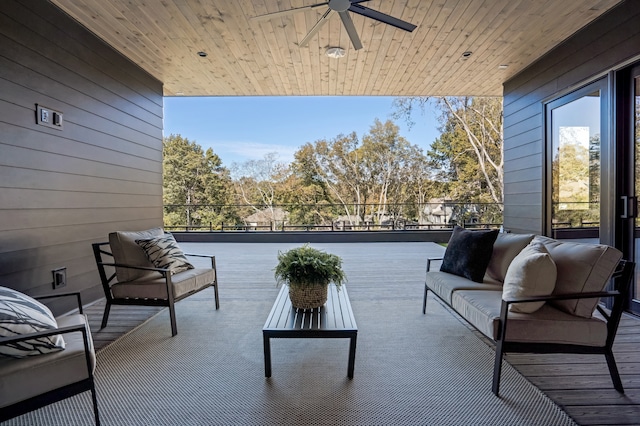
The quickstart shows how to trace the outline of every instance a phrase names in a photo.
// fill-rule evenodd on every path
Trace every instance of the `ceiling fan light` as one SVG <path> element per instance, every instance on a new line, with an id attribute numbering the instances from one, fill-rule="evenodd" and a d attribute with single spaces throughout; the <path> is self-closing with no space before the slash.
<path id="1" fill-rule="evenodd" d="M 345 49 L 344 49 L 340 47 L 331 47 L 327 49 L 325 53 L 328 57 L 336 59 L 341 58 L 345 56 Z"/>

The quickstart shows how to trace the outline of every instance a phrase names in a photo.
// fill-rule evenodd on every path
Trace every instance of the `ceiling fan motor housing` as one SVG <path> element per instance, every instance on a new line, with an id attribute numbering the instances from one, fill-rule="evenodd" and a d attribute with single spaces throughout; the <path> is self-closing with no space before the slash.
<path id="1" fill-rule="evenodd" d="M 343 12 L 348 10 L 351 5 L 351 1 L 349 0 L 330 0 L 328 5 L 330 9 L 331 9 L 337 12 Z"/>

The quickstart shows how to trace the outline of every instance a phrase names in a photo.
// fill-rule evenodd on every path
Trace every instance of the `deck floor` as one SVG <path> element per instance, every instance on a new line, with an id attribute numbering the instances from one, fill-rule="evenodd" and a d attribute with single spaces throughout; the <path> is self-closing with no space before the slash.
<path id="1" fill-rule="evenodd" d="M 568 355 L 508 354 L 505 358 L 527 378 L 560 406 L 580 425 L 640 425 L 640 319 L 630 315 L 624 315 L 617 335 L 614 351 L 625 390 L 624 396 L 613 389 L 604 357 L 597 355 Z M 342 255 L 347 276 L 359 277 L 349 282 L 350 297 L 366 297 L 366 285 L 375 285 L 384 297 L 393 297 L 394 286 L 401 285 L 416 286 L 416 310 L 421 310 L 426 257 L 442 254 L 445 249 L 433 243 L 336 243 L 332 244 L 314 244 L 312 246 Z M 278 250 L 285 250 L 300 244 L 244 243 L 181 243 L 185 252 L 216 254 L 222 308 L 226 299 L 234 298 L 243 299 L 266 298 L 275 299 L 277 292 L 272 270 L 275 265 Z M 85 308 L 89 318 L 95 345 L 99 349 L 141 324 L 164 308 L 131 306 L 112 306 L 109 323 L 105 329 L 99 330 L 105 301 L 99 301 Z M 487 377 L 487 391 L 490 392 L 490 377 Z M 383 263 L 384 269 L 372 267 Z M 170 334 L 168 323 L 166 332 Z"/>

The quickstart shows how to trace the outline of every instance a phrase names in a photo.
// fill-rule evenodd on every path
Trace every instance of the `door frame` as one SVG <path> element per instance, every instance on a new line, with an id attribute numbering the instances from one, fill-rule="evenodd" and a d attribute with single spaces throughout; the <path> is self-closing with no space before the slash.
<path id="1" fill-rule="evenodd" d="M 552 144 L 553 138 L 552 111 L 557 108 L 568 104 L 587 95 L 596 91 L 600 91 L 600 214 L 599 241 L 603 244 L 614 245 L 614 231 L 613 220 L 617 206 L 611 200 L 615 200 L 614 176 L 616 164 L 612 161 L 616 158 L 611 141 L 611 119 L 610 78 L 604 76 L 588 83 L 579 88 L 563 94 L 544 103 L 544 129 L 545 135 L 544 158 L 544 204 L 545 208 L 544 215 L 544 235 L 553 236 L 552 218 L 553 214 L 552 194 L 553 186 L 552 172 L 553 150 Z"/>

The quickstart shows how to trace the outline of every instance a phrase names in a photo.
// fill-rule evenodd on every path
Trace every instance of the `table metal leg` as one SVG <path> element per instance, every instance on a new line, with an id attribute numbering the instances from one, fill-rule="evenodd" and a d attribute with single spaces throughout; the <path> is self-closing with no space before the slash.
<path id="1" fill-rule="evenodd" d="M 353 379 L 354 373 L 355 357 L 356 349 L 356 345 L 357 335 L 355 335 L 350 338 L 349 360 L 348 363 L 348 377 L 349 379 Z"/>
<path id="2" fill-rule="evenodd" d="M 265 377 L 271 377 L 271 360 L 270 341 L 270 337 L 265 333 L 263 333 L 264 356 L 265 372 Z"/>

